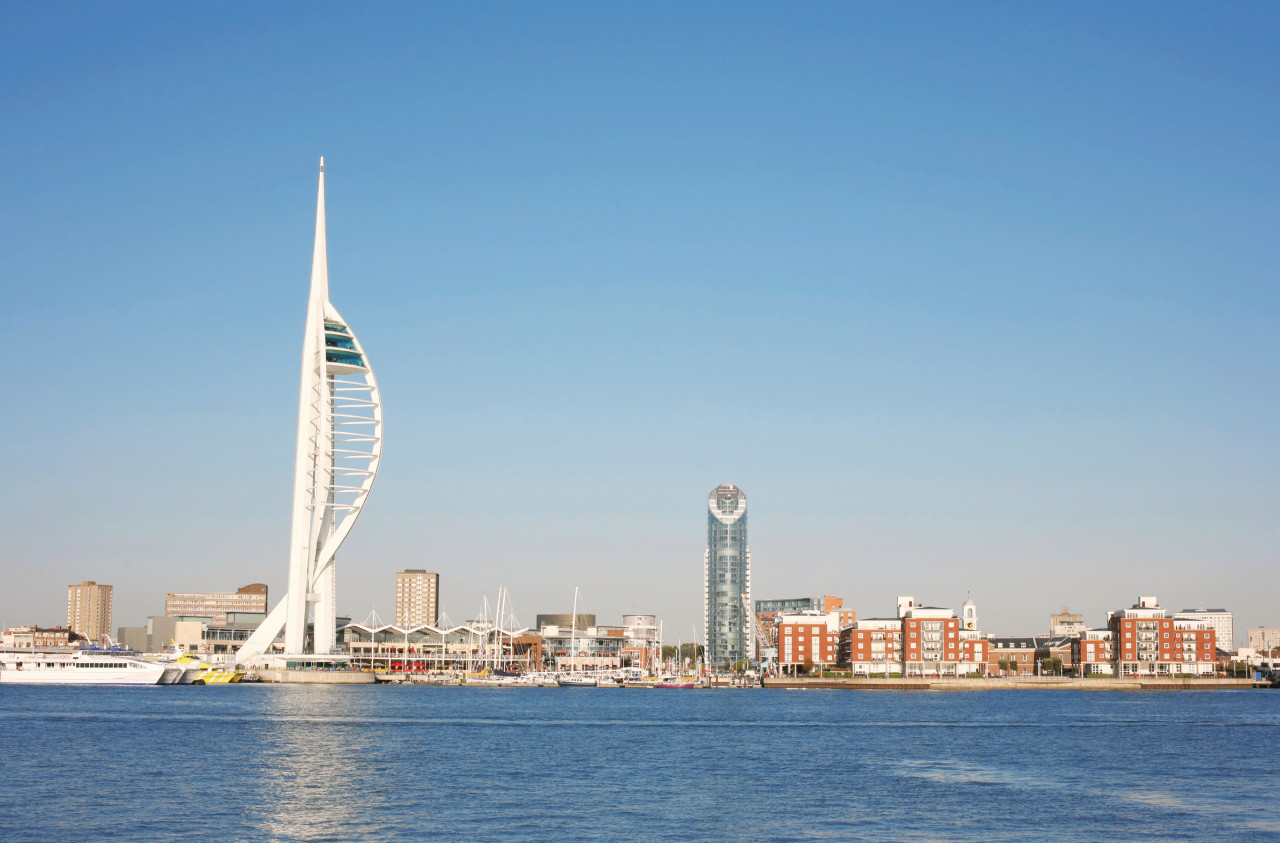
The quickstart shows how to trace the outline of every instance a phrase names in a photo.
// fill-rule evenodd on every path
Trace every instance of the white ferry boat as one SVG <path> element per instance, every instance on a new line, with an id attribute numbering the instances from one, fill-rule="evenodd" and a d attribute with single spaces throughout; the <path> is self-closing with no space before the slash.
<path id="1" fill-rule="evenodd" d="M 171 664 L 117 651 L 87 649 L 60 651 L 0 651 L 0 684 L 121 685 L 147 685 L 166 684 L 162 680 L 173 673 Z M 176 676 L 168 682 L 181 681 Z"/>

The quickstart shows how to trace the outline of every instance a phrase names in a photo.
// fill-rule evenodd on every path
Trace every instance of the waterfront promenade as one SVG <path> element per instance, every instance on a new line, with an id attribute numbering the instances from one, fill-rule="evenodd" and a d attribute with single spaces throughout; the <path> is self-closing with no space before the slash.
<path id="1" fill-rule="evenodd" d="M 1085 678 L 1063 677 L 943 678 L 934 677 L 870 678 L 816 677 L 766 677 L 762 681 L 730 676 L 713 676 L 699 687 L 714 689 L 743 689 L 760 688 L 802 690 L 897 691 L 991 691 L 1014 690 L 1124 691 L 1190 691 L 1268 689 L 1269 683 L 1243 678 L 1137 677 L 1103 677 Z M 442 674 L 429 679 L 423 675 L 355 670 L 319 670 L 259 670 L 259 679 L 264 683 L 349 685 L 392 684 L 474 687 L 478 684 L 459 674 Z M 554 686 L 554 682 L 541 683 L 519 683 L 500 686 L 532 688 Z M 627 690 L 642 690 L 638 688 L 625 688 L 620 684 L 606 683 L 599 687 Z"/>
<path id="2" fill-rule="evenodd" d="M 1172 677 L 1128 678 L 1112 677 L 1090 678 L 1053 677 L 989 678 L 809 678 L 773 677 L 762 680 L 765 687 L 791 689 L 828 689 L 904 691 L 915 690 L 964 691 L 1033 690 L 1129 691 L 1144 690 L 1238 690 L 1268 686 L 1245 678 L 1186 678 Z"/>

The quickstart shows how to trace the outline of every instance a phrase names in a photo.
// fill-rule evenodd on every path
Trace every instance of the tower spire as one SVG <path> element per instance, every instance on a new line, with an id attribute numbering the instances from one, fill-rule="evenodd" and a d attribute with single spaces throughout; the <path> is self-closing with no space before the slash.
<path id="1" fill-rule="evenodd" d="M 327 249 L 325 223 L 325 199 L 324 160 L 321 156 L 319 168 L 318 193 L 310 297 L 312 304 L 319 302 L 322 306 L 328 299 Z"/>

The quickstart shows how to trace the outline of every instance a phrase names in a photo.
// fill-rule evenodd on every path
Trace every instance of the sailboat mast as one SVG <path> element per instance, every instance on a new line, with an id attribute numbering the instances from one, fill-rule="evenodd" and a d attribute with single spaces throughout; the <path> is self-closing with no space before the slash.
<path id="1" fill-rule="evenodd" d="M 570 668 L 571 672 L 576 671 L 576 624 L 578 596 L 578 587 L 575 587 L 575 591 L 571 619 L 571 642 L 570 657 L 571 655 Z"/>

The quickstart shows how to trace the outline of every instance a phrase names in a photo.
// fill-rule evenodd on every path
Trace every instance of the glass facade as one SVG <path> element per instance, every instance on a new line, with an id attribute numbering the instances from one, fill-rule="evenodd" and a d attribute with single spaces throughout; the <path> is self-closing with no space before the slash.
<path id="1" fill-rule="evenodd" d="M 712 491 L 708 499 L 708 539 L 704 565 L 705 582 L 704 597 L 705 636 L 708 666 L 717 669 L 751 657 L 749 623 L 743 597 L 750 601 L 750 553 L 747 543 L 747 501 L 745 493 L 732 484 L 723 484 Z"/>

